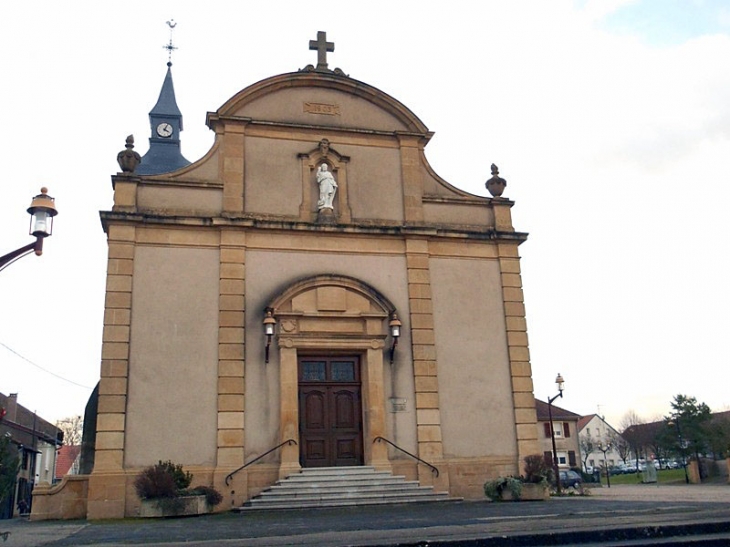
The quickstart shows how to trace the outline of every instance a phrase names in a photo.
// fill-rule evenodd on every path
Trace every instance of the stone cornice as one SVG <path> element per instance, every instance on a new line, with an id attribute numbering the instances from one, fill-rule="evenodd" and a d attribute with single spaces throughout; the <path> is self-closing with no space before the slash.
<path id="1" fill-rule="evenodd" d="M 336 225 L 325 225 L 284 219 L 268 218 L 252 215 L 237 217 L 206 217 L 148 213 L 144 214 L 120 211 L 99 211 L 103 228 L 106 233 L 110 224 L 160 225 L 186 227 L 197 227 L 220 228 L 224 227 L 279 231 L 322 233 L 342 235 L 377 235 L 401 237 L 447 238 L 465 240 L 506 241 L 521 243 L 527 240 L 528 234 L 523 232 L 511 232 L 467 226 L 412 224 L 407 225 L 384 223 L 366 223 L 355 221 L 349 224 Z"/>

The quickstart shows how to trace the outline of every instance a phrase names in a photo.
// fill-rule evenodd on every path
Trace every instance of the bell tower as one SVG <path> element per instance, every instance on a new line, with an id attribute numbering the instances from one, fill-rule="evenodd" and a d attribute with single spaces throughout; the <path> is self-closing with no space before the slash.
<path id="1" fill-rule="evenodd" d="M 172 65 L 171 58 L 172 50 L 177 49 L 172 42 L 172 31 L 177 24 L 172 21 L 167 21 L 171 34 L 169 44 L 163 47 L 169 51 L 167 66 L 167 71 L 157 103 L 149 113 L 151 135 L 149 140 L 150 146 L 148 151 L 142 158 L 142 162 L 136 170 L 136 174 L 143 175 L 154 175 L 173 171 L 191 164 L 182 154 L 180 147 L 180 134 L 183 129 L 183 116 L 176 102 L 171 70 Z"/>

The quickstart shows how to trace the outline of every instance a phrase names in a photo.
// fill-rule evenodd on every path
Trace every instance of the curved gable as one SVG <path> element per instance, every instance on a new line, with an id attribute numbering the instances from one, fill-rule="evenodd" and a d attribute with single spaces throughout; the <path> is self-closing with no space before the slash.
<path id="1" fill-rule="evenodd" d="M 418 117 L 400 102 L 387 94 L 365 83 L 346 77 L 330 74 L 302 72 L 285 74 L 263 80 L 241 91 L 230 99 L 215 113 L 208 116 L 208 125 L 213 129 L 218 118 L 235 117 L 284 123 L 324 125 L 345 128 L 354 128 L 393 132 L 400 131 L 426 134 L 428 129 Z"/>

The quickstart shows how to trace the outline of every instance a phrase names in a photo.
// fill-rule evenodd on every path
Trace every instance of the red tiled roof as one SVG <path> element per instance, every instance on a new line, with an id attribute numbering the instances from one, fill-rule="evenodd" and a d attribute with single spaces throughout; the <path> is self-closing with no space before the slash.
<path id="1" fill-rule="evenodd" d="M 578 422 L 578 429 L 581 430 L 597 415 L 595 414 L 591 414 L 586 416 L 581 417 L 579 421 Z"/>
<path id="2" fill-rule="evenodd" d="M 57 455 L 56 466 L 56 472 L 55 476 L 58 480 L 63 477 L 68 473 L 81 450 L 81 446 L 77 445 L 64 445 L 60 447 Z"/>

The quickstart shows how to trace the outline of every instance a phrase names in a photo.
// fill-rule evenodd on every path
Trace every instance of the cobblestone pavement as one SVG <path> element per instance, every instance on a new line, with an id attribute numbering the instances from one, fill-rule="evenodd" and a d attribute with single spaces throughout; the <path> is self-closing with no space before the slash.
<path id="1" fill-rule="evenodd" d="M 201 517 L 157 520 L 129 519 L 114 521 L 29 522 L 23 519 L 0 521 L 0 532 L 9 531 L 7 542 L 0 541 L 0 547 L 17 547 L 102 545 L 108 547 L 127 545 L 207 547 L 218 545 L 248 547 L 296 545 L 317 547 L 395 545 L 447 545 L 458 540 L 463 545 L 493 545 L 521 538 L 528 543 L 510 543 L 514 545 L 542 545 L 538 538 L 549 538 L 552 545 L 558 536 L 606 541 L 620 532 L 660 528 L 667 533 L 725 532 L 730 546 L 730 485 L 617 485 L 610 488 L 591 489 L 591 495 L 554 498 L 544 503 L 510 503 L 472 502 L 285 511 L 247 512 L 242 514 L 226 513 Z"/>

